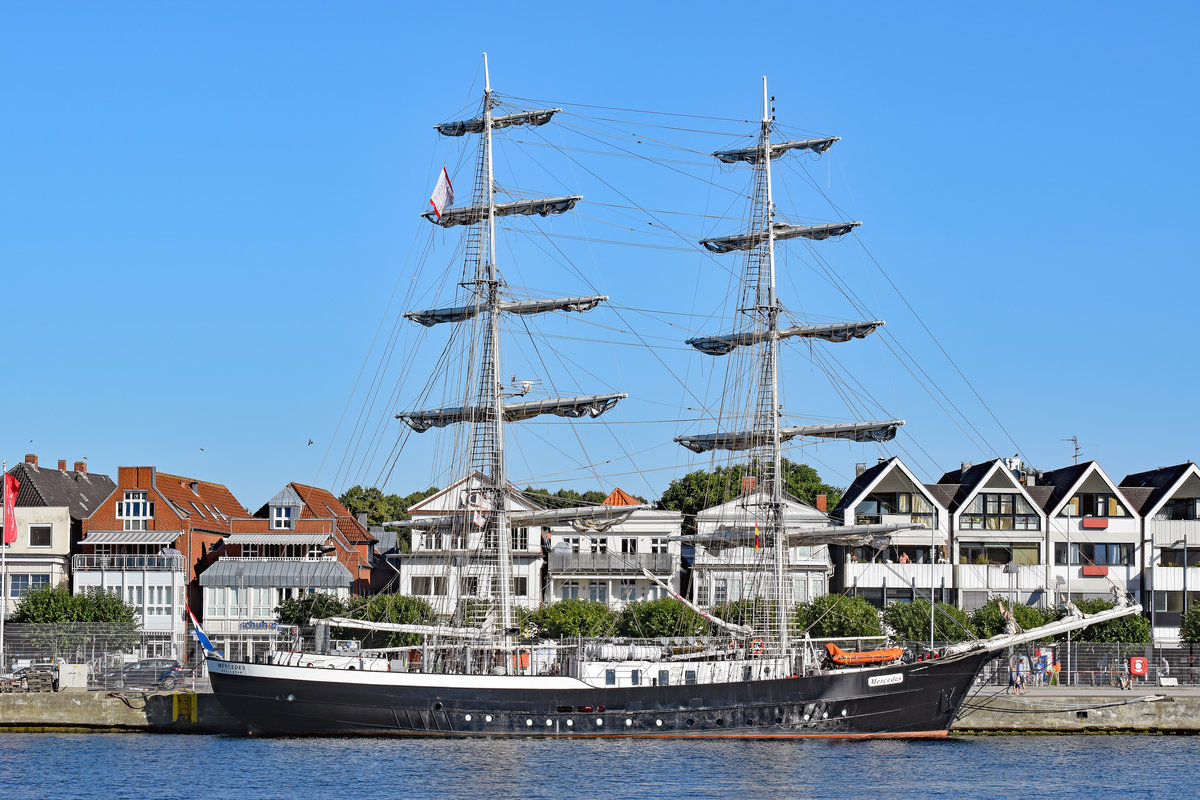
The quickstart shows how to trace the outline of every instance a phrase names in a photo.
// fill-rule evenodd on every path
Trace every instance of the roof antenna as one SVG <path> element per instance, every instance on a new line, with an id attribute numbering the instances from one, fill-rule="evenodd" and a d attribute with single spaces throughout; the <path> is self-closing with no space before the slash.
<path id="1" fill-rule="evenodd" d="M 1081 448 L 1077 436 L 1072 436 L 1072 437 L 1060 439 L 1060 441 L 1068 442 L 1072 442 L 1074 447 L 1074 462 L 1077 466 L 1081 452 Z"/>

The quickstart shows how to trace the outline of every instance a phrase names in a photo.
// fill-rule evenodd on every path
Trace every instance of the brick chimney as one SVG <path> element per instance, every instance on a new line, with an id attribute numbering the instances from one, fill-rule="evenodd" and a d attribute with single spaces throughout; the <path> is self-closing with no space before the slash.
<path id="1" fill-rule="evenodd" d="M 741 495 L 748 495 L 754 492 L 756 488 L 756 476 L 746 476 L 741 478 Z"/>
<path id="2" fill-rule="evenodd" d="M 361 511 L 357 513 L 356 518 L 359 524 L 365 529 L 369 529 L 369 513 L 365 511 Z"/>
<path id="3" fill-rule="evenodd" d="M 82 475 L 87 475 L 87 465 L 86 461 L 75 461 L 74 464 L 74 471 Z"/>
<path id="4" fill-rule="evenodd" d="M 66 459 L 58 459 L 58 470 L 65 472 L 66 470 Z"/>
<path id="5" fill-rule="evenodd" d="M 818 494 L 815 499 L 817 510 L 823 513 L 827 512 L 827 495 L 823 494 Z"/>
<path id="6" fill-rule="evenodd" d="M 25 463 L 29 464 L 36 468 L 38 465 L 38 458 L 36 454 L 26 454 L 24 459 Z"/>

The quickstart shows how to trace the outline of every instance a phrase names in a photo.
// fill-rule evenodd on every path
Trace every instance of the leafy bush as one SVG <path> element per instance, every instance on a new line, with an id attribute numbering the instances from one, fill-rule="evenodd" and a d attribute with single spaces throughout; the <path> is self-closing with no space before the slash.
<path id="1" fill-rule="evenodd" d="M 971 623 L 976 635 L 981 638 L 989 638 L 1006 632 L 1006 619 L 1000 607 L 1001 603 L 1007 608 L 1009 603 L 998 598 L 994 598 L 985 605 L 975 610 L 971 616 Z M 1039 627 L 1054 619 L 1053 614 L 1048 614 L 1037 608 L 1016 602 L 1013 609 L 1013 616 L 1018 626 L 1023 630 Z"/>
<path id="2" fill-rule="evenodd" d="M 1117 619 L 1107 621 L 1072 632 L 1073 641 L 1116 643 L 1149 643 L 1152 639 L 1151 621 L 1140 615 L 1128 615 Z M 1089 614 L 1113 608 L 1113 603 L 1102 599 L 1077 600 L 1076 605 L 1082 613 Z M 1058 612 L 1057 618 L 1062 618 L 1067 613 L 1063 610 Z"/>
<path id="3" fill-rule="evenodd" d="M 558 638 L 582 636 L 610 636 L 616 631 L 618 615 L 604 603 L 573 599 L 568 599 L 543 606 L 535 610 L 522 612 L 521 617 L 521 628 L 536 626 L 539 635 L 550 638 Z"/>
<path id="4" fill-rule="evenodd" d="M 622 611 L 617 622 L 617 631 L 619 635 L 640 638 L 699 635 L 709 632 L 710 624 L 690 608 L 671 597 L 664 597 L 657 600 L 631 603 Z"/>
<path id="5" fill-rule="evenodd" d="M 1181 637 L 1184 642 L 1191 644 L 1200 643 L 1200 605 L 1190 607 L 1182 616 L 1181 627 Z"/>
<path id="6" fill-rule="evenodd" d="M 930 602 L 923 600 L 918 600 L 908 603 L 892 603 L 885 608 L 883 613 L 884 621 L 895 633 L 897 637 L 917 642 L 928 641 L 930 632 Z M 973 633 L 970 619 L 966 613 L 952 604 L 937 603 L 934 610 L 934 637 L 936 641 L 951 642 L 960 642 L 972 637 Z"/>
<path id="7" fill-rule="evenodd" d="M 863 598 L 832 594 L 827 594 L 808 603 L 798 605 L 793 612 L 794 629 L 801 635 L 806 631 L 813 638 L 859 637 L 883 635 L 878 610 Z"/>

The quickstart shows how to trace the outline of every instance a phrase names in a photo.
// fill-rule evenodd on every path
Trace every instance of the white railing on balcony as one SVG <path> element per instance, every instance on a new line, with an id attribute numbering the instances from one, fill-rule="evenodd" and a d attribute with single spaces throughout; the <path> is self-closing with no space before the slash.
<path id="1" fill-rule="evenodd" d="M 321 561 L 338 561 L 337 556 L 330 554 L 318 556 L 290 556 L 286 557 L 266 556 L 223 556 L 218 560 L 222 561 L 245 562 L 284 562 L 305 563 Z"/>
<path id="2" fill-rule="evenodd" d="M 985 564 L 956 564 L 954 568 L 954 587 L 963 590 L 972 590 L 987 589 L 998 591 L 1012 588 L 1016 590 L 1044 588 L 1046 581 L 1046 565 L 1014 565 L 1016 572 L 1005 572 L 1007 565 Z"/>
<path id="3" fill-rule="evenodd" d="M 185 556 L 181 555 L 77 555 L 72 558 L 72 567 L 74 571 L 135 571 L 184 572 L 186 568 Z"/>
<path id="4" fill-rule="evenodd" d="M 856 586 L 860 588 L 876 588 L 885 586 L 893 588 L 906 587 L 928 588 L 932 585 L 951 587 L 952 569 L 950 564 L 917 564 L 852 562 L 845 565 L 845 582 L 847 586 Z"/>
<path id="5" fill-rule="evenodd" d="M 1173 543 L 1186 541 L 1189 548 L 1195 547 L 1200 549 L 1200 520 L 1148 520 L 1146 524 L 1154 545 L 1161 548 L 1175 546 L 1181 548 L 1182 544 L 1177 545 Z"/>
<path id="6" fill-rule="evenodd" d="M 638 554 L 575 552 L 551 551 L 549 568 L 554 574 L 587 573 L 633 573 L 640 574 L 643 567 L 656 575 L 672 574 L 679 569 L 679 556 L 669 553 L 644 553 Z"/>
<path id="7" fill-rule="evenodd" d="M 1140 589 L 1142 572 L 1139 567 L 1122 565 L 1107 566 L 1102 568 L 1107 574 L 1094 574 L 1102 570 L 1093 567 L 1057 565 L 1051 568 L 1050 582 L 1052 588 L 1065 592 L 1068 574 L 1069 574 L 1072 594 L 1079 592 L 1095 593 L 1108 591 L 1109 579 L 1129 591 Z M 1200 580 L 1200 568 L 1194 571 Z M 1085 570 L 1092 573 L 1085 575 Z M 1058 583 L 1061 578 L 1062 584 Z"/>
<path id="8" fill-rule="evenodd" d="M 1155 566 L 1145 572 L 1146 588 L 1158 591 L 1183 591 L 1184 585 L 1184 568 L 1180 566 L 1173 567 Z M 1191 567 L 1187 569 L 1186 581 L 1188 592 L 1200 591 L 1200 567 Z"/>

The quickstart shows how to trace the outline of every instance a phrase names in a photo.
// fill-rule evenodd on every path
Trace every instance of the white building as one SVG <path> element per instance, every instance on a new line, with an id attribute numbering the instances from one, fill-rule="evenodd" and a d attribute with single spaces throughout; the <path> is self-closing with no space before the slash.
<path id="1" fill-rule="evenodd" d="M 874 467 L 861 469 L 831 515 L 836 522 L 847 525 L 861 524 L 914 525 L 918 527 L 892 535 L 890 546 L 877 551 L 869 547 L 833 547 L 837 562 L 834 566 L 836 591 L 863 597 L 880 609 L 891 602 L 933 598 L 940 602 L 950 602 L 953 582 L 952 569 L 946 558 L 950 515 L 935 486 L 925 486 L 898 457 L 880 460 Z"/>
<path id="2" fill-rule="evenodd" d="M 412 548 L 410 553 L 399 556 L 399 593 L 421 598 L 430 603 L 438 614 L 448 618 L 461 609 L 470 614 L 472 622 L 481 622 L 499 597 L 495 557 L 496 543 L 488 541 L 482 526 L 486 493 L 479 490 L 487 485 L 482 475 L 462 479 L 411 507 Z M 538 528 L 519 527 L 511 529 L 512 578 L 511 595 L 514 608 L 535 608 L 541 603 L 544 560 Z M 504 495 L 508 512 L 534 511 L 540 508 L 510 488 Z M 462 521 L 451 530 L 434 526 L 431 520 L 450 516 Z M 422 518 L 431 521 L 429 527 L 422 527 Z"/>
<path id="3" fill-rule="evenodd" d="M 57 469 L 39 466 L 37 456 L 31 453 L 9 471 L 20 483 L 15 504 L 16 541 L 6 548 L 6 585 L 0 585 L 0 614 L 10 615 L 21 597 L 29 590 L 45 586 L 70 588 L 70 556 L 81 538 L 82 522 L 116 488 L 114 483 L 106 474 L 88 474 L 86 462 L 75 462 L 73 470 L 67 470 L 65 460 L 59 460 Z M 0 513 L 0 531 L 4 524 Z"/>
<path id="4" fill-rule="evenodd" d="M 721 546 L 711 543 L 696 543 L 691 578 L 691 600 L 701 607 L 711 608 L 726 602 L 775 597 L 772 551 L 766 547 L 744 546 Z M 763 491 L 751 490 L 730 501 L 697 514 L 698 539 L 727 536 L 743 541 L 754 541 L 756 518 L 761 519 L 761 509 L 769 499 Z M 827 592 L 832 571 L 828 547 L 801 545 L 787 548 L 787 590 L 793 603 L 807 602 Z M 790 496 L 784 495 L 784 524 L 788 527 L 828 524 L 828 516 Z"/>
<path id="5" fill-rule="evenodd" d="M 652 600 L 678 593 L 680 589 L 681 545 L 677 538 L 680 534 L 682 515 L 679 511 L 640 509 L 631 511 L 628 517 L 602 531 L 580 531 L 566 524 L 549 528 L 549 548 L 545 602 L 550 603 L 572 598 L 604 602 L 619 611 L 632 602 Z M 611 506 L 636 505 L 638 501 L 619 489 L 615 489 L 602 504 Z M 658 581 L 646 577 L 643 569 L 650 572 Z"/>

